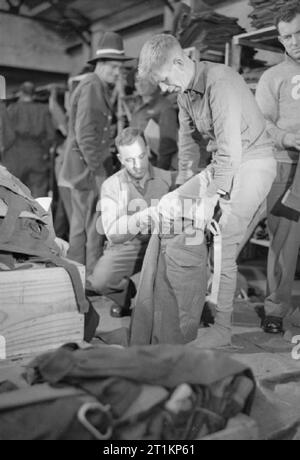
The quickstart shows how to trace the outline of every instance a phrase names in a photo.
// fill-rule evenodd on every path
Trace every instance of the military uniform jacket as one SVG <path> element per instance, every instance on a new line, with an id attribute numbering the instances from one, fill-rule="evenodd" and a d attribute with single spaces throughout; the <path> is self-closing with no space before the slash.
<path id="1" fill-rule="evenodd" d="M 70 182 L 74 188 L 82 190 L 92 190 L 95 186 L 95 181 L 96 177 L 106 177 L 104 162 L 110 155 L 109 147 L 110 143 L 110 131 L 112 116 L 112 110 L 107 87 L 94 72 L 85 78 L 76 89 L 72 96 L 70 114 L 68 147 L 66 153 L 64 168 L 64 178 Z"/>

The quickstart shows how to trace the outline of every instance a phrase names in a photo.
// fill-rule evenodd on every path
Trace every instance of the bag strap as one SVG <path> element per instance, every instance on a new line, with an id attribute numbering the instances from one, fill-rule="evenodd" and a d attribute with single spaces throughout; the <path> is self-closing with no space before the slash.
<path id="1" fill-rule="evenodd" d="M 78 268 L 75 264 L 70 262 L 67 260 L 55 255 L 53 255 L 46 258 L 38 257 L 30 258 L 34 262 L 39 262 L 47 264 L 47 263 L 51 263 L 56 266 L 64 268 L 67 272 L 71 280 L 75 296 L 78 309 L 80 313 L 84 314 L 88 313 L 90 306 L 85 294 Z"/>
<path id="2" fill-rule="evenodd" d="M 25 407 L 33 404 L 37 404 L 41 402 L 47 402 L 61 398 L 69 397 L 74 396 L 87 395 L 83 390 L 73 387 L 65 387 L 61 389 L 56 389 L 51 387 L 47 384 L 42 385 L 37 385 L 33 387 L 23 388 L 5 393 L 0 394 L 0 413 L 7 410 L 13 410 L 21 407 Z"/>

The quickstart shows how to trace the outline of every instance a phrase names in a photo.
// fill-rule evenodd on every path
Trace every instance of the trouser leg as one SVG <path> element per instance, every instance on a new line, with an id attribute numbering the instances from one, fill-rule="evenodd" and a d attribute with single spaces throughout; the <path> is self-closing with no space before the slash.
<path id="1" fill-rule="evenodd" d="M 268 258 L 267 291 L 267 296 L 265 302 L 265 312 L 267 316 L 273 316 L 283 318 L 288 312 L 291 307 L 291 297 L 299 250 L 300 240 L 300 213 L 284 206 L 281 201 L 286 192 L 292 184 L 296 169 L 295 165 L 279 163 L 277 177 L 268 198 L 268 225 L 270 236 L 270 246 Z"/>
<path id="2" fill-rule="evenodd" d="M 232 192 L 230 201 L 221 200 L 222 215 L 220 223 L 222 238 L 222 251 L 221 274 L 215 321 L 215 325 L 207 331 L 203 331 L 193 344 L 201 348 L 206 347 L 211 348 L 226 345 L 230 343 L 231 333 L 231 320 L 233 308 L 233 302 L 236 289 L 237 273 L 237 267 L 236 260 L 239 246 L 247 230 L 247 228 L 262 202 L 266 199 L 276 175 L 276 163 L 274 159 L 250 160 L 241 165 L 234 179 Z"/>
<path id="3" fill-rule="evenodd" d="M 88 278 L 88 287 L 97 292 L 113 299 L 118 305 L 123 306 L 127 295 L 127 290 L 130 276 L 140 271 L 141 269 L 147 246 L 147 244 L 137 244 L 111 245 L 109 244 L 103 255 L 98 261 L 92 273 Z"/>
<path id="4" fill-rule="evenodd" d="M 72 206 L 71 189 L 67 187 L 65 187 L 59 186 L 59 192 L 63 205 L 68 221 L 69 225 L 70 224 L 72 215 Z"/>
<path id="5" fill-rule="evenodd" d="M 178 311 L 179 326 L 182 338 L 185 343 L 192 341 L 196 338 L 205 301 L 207 286 L 207 249 L 205 241 L 199 245 L 191 245 L 185 244 L 185 235 L 180 235 L 170 240 L 166 240 L 165 251 L 166 277 L 173 291 L 175 300 L 175 306 Z M 163 322 L 165 324 L 168 320 L 169 314 L 165 315 Z M 165 296 L 165 304 L 168 305 L 168 300 Z"/>
<path id="6" fill-rule="evenodd" d="M 96 225 L 99 214 L 96 210 L 97 204 L 99 198 L 97 192 L 93 191 L 89 193 L 88 200 L 86 206 L 85 222 L 86 236 L 86 270 L 87 276 L 92 274 L 96 264 L 103 252 L 104 236 L 99 234 Z"/>
<path id="7" fill-rule="evenodd" d="M 86 256 L 86 238 L 85 223 L 86 205 L 88 197 L 89 192 L 73 189 L 72 192 L 72 216 L 70 228 L 70 247 L 68 253 L 68 257 L 73 260 L 85 266 Z"/>
<path id="8" fill-rule="evenodd" d="M 222 212 L 221 224 L 222 242 L 222 255 L 221 276 L 218 300 L 217 310 L 224 312 L 232 313 L 234 296 L 236 288 L 237 268 L 236 259 L 239 246 L 253 217 L 261 204 L 266 198 L 270 190 L 276 174 L 276 162 L 272 159 L 262 159 L 260 160 L 251 160 L 242 164 L 234 180 L 231 200 L 227 202 L 223 200 L 221 204 Z"/>
<path id="9" fill-rule="evenodd" d="M 39 172 L 35 171 L 30 171 L 27 175 L 27 180 L 25 185 L 30 189 L 33 197 L 35 198 L 44 197 L 48 196 L 49 186 L 49 175 L 48 171 Z"/>

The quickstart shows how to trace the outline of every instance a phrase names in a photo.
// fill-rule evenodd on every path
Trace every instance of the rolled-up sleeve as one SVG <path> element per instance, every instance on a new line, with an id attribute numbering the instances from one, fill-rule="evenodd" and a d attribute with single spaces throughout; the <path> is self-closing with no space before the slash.
<path id="1" fill-rule="evenodd" d="M 230 193 L 232 186 L 233 177 L 241 163 L 242 155 L 242 138 L 241 134 L 242 118 L 242 108 L 239 93 L 234 86 L 234 84 L 225 80 L 218 80 L 210 87 L 210 105 L 211 109 L 213 126 L 217 149 L 214 156 L 211 169 L 213 174 L 213 180 L 207 191 L 207 195 L 213 195 L 219 190 Z"/>

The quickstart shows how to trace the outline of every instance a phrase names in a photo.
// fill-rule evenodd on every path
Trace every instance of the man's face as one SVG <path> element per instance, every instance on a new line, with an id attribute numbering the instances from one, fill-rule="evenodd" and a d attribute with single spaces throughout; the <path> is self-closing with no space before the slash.
<path id="1" fill-rule="evenodd" d="M 189 79 L 185 70 L 183 61 L 180 59 L 173 59 L 153 71 L 153 77 L 155 81 L 160 87 L 163 92 L 176 93 L 181 93 L 185 91 L 188 87 Z"/>
<path id="2" fill-rule="evenodd" d="M 100 63 L 101 69 L 101 77 L 105 82 L 106 83 L 110 85 L 115 85 L 117 82 L 121 74 L 122 65 L 122 61 L 104 61 Z"/>
<path id="3" fill-rule="evenodd" d="M 278 26 L 280 37 L 279 36 L 280 41 L 283 45 L 288 54 L 294 59 L 300 62 L 300 13 L 290 22 L 285 22 L 281 21 Z"/>
<path id="4" fill-rule="evenodd" d="M 148 149 L 144 142 L 142 138 L 138 138 L 133 144 L 119 147 L 119 153 L 118 157 L 121 163 L 126 169 L 129 174 L 133 177 L 138 180 L 142 180 L 148 171 L 149 167 L 148 153 Z"/>

